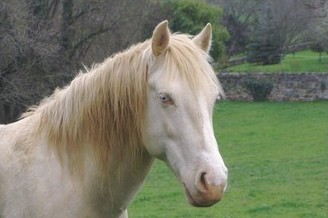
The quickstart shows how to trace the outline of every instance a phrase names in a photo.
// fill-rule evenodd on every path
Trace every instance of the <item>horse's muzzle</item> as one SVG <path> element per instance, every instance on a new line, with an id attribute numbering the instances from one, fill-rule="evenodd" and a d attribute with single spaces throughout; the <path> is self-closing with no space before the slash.
<path id="1" fill-rule="evenodd" d="M 200 173 L 198 177 L 196 182 L 194 191 L 191 191 L 186 184 L 184 183 L 185 192 L 189 202 L 192 206 L 199 207 L 209 207 L 215 204 L 221 200 L 223 196 L 226 189 L 227 183 L 227 179 L 225 178 L 221 179 L 219 183 L 215 184 L 211 183 L 211 178 L 209 178 L 208 174 L 204 173 Z"/>

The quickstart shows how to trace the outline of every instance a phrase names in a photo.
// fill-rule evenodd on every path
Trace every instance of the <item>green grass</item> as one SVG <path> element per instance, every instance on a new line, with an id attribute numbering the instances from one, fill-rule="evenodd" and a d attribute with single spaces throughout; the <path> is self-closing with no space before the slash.
<path id="1" fill-rule="evenodd" d="M 308 51 L 296 52 L 295 55 L 291 54 L 286 55 L 280 64 L 270 65 L 264 65 L 266 66 L 261 65 L 251 64 L 247 63 L 227 68 L 228 72 L 253 72 L 274 73 L 286 73 L 290 72 L 294 73 L 315 72 L 328 72 L 328 55 L 325 53 L 322 54 L 322 59 L 319 63 L 319 53 Z"/>
<path id="2" fill-rule="evenodd" d="M 237 217 L 262 217 L 307 217 L 311 218 L 315 217 L 328 218 L 328 102 L 300 103 L 273 103 L 269 102 L 259 103 L 233 102 L 224 102 L 217 105 L 214 116 L 215 131 L 220 145 L 220 149 L 229 171 L 229 186 L 223 201 L 210 208 L 194 208 L 188 205 L 181 186 L 163 163 L 157 161 L 143 188 L 129 209 L 129 217 L 135 218 L 144 217 L 209 217 Z"/>

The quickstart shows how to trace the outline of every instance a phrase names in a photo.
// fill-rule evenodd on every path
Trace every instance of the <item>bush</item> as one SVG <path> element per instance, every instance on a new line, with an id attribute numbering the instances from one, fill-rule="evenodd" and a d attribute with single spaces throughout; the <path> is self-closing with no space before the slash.
<path id="1" fill-rule="evenodd" d="M 248 51 L 247 54 L 247 62 L 250 63 L 254 63 L 258 64 L 265 65 L 279 64 L 281 61 L 283 56 L 280 47 L 280 45 L 271 41 L 272 42 L 266 41 L 262 41 L 264 42 L 256 42 L 252 43 L 247 46 Z"/>
<path id="2" fill-rule="evenodd" d="M 215 62 L 219 60 L 223 56 L 225 49 L 224 42 L 230 37 L 228 32 L 224 26 L 220 22 L 222 15 L 222 9 L 217 6 L 211 5 L 205 1 L 193 0 L 169 0 L 163 2 L 162 7 L 166 12 L 169 19 L 170 26 L 173 32 L 179 31 L 177 32 L 189 33 L 193 35 L 198 34 L 204 27 L 207 23 L 211 23 L 213 28 L 212 39 L 212 48 L 210 53 Z"/>
<path id="3" fill-rule="evenodd" d="M 254 101 L 263 101 L 267 100 L 268 95 L 270 94 L 273 88 L 273 84 L 271 81 L 265 80 L 253 79 L 249 79 L 251 80 L 247 80 L 244 84 L 245 87 L 249 92 L 253 98 Z"/>
<path id="4" fill-rule="evenodd" d="M 254 35 L 249 44 L 246 46 L 247 50 L 247 63 L 253 63 L 263 65 L 279 64 L 283 57 L 283 53 L 284 41 L 281 36 L 279 32 L 276 28 L 276 26 L 273 20 L 273 13 L 270 9 L 267 14 L 262 15 L 261 18 L 254 31 Z"/>

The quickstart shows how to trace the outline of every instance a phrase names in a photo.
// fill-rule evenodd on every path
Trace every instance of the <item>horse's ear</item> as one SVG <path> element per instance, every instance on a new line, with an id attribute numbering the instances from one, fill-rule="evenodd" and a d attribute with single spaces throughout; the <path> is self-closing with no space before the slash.
<path id="1" fill-rule="evenodd" d="M 170 33 L 168 27 L 168 21 L 166 20 L 158 24 L 154 30 L 152 38 L 152 45 L 151 45 L 154 56 L 158 56 L 161 54 L 168 48 L 170 39 Z"/>
<path id="2" fill-rule="evenodd" d="M 209 52 L 211 46 L 212 32 L 212 27 L 210 23 L 208 23 L 203 29 L 200 33 L 193 38 L 194 43 L 200 47 L 200 48 L 206 52 Z"/>

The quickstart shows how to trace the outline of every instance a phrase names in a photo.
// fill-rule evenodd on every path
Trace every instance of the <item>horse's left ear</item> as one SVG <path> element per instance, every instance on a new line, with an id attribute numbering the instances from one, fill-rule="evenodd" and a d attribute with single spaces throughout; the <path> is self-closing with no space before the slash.
<path id="1" fill-rule="evenodd" d="M 210 23 L 208 23 L 203 29 L 200 33 L 193 38 L 194 43 L 200 47 L 200 48 L 206 52 L 209 52 L 211 46 L 212 32 L 212 27 Z"/>
<path id="2" fill-rule="evenodd" d="M 158 56 L 161 54 L 168 48 L 170 40 L 170 33 L 168 27 L 168 21 L 166 20 L 158 24 L 154 30 L 152 38 L 152 45 L 151 45 L 154 56 Z"/>

